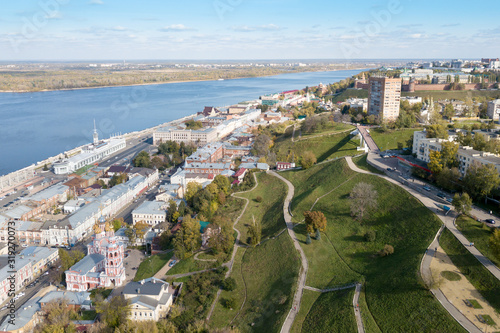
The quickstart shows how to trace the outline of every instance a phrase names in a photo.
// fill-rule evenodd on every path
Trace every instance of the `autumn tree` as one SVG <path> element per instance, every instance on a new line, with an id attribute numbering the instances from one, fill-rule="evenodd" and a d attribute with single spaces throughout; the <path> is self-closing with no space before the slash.
<path id="1" fill-rule="evenodd" d="M 446 168 L 442 169 L 440 173 L 436 175 L 435 174 L 435 179 L 438 186 L 442 188 L 447 189 L 451 191 L 455 191 L 458 190 L 459 186 L 458 182 L 460 177 L 461 177 L 460 171 L 455 167 L 451 168 Z"/>
<path id="2" fill-rule="evenodd" d="M 310 151 L 305 151 L 307 152 L 304 152 L 301 158 L 301 165 L 303 169 L 307 169 L 313 166 L 317 161 L 316 157 L 314 153 Z"/>
<path id="3" fill-rule="evenodd" d="M 230 182 L 228 178 L 222 175 L 219 175 L 215 176 L 213 183 L 217 185 L 217 187 L 221 190 L 227 195 L 229 190 L 231 186 Z"/>
<path id="4" fill-rule="evenodd" d="M 327 222 L 326 218 L 322 212 L 318 211 L 305 211 L 304 214 L 307 231 L 308 233 L 312 233 L 316 231 L 317 230 L 321 231 L 325 231 L 326 229 Z"/>
<path id="5" fill-rule="evenodd" d="M 96 298 L 95 305 L 96 312 L 101 315 L 101 320 L 105 322 L 107 326 L 114 329 L 120 326 L 128 323 L 128 318 L 130 311 L 130 306 L 129 301 L 125 299 L 122 295 L 112 297 L 109 301 L 102 298 L 99 294 Z"/>
<path id="6" fill-rule="evenodd" d="M 196 182 L 189 182 L 187 185 L 186 189 L 185 198 L 188 203 L 191 203 L 193 198 L 197 193 L 199 191 L 202 189 L 202 185 Z"/>
<path id="7" fill-rule="evenodd" d="M 439 174 L 442 170 L 444 166 L 442 160 L 441 153 L 438 151 L 430 150 L 429 155 L 428 169 L 434 174 Z"/>
<path id="8" fill-rule="evenodd" d="M 142 221 L 140 221 L 135 224 L 134 223 L 133 230 L 134 228 L 136 238 L 141 239 L 143 239 L 146 233 L 151 227 L 150 225 Z"/>
<path id="9" fill-rule="evenodd" d="M 174 237 L 173 243 L 176 256 L 181 259 L 186 257 L 190 255 L 193 251 L 197 250 L 201 245 L 201 241 L 200 224 L 195 220 L 189 216 L 184 216 L 181 227 Z"/>
<path id="10" fill-rule="evenodd" d="M 377 207 L 377 198 L 378 192 L 374 189 L 373 185 L 361 182 L 356 185 L 351 192 L 349 197 L 351 200 L 351 214 L 357 221 L 362 221 L 364 217 L 366 212 Z"/>
<path id="11" fill-rule="evenodd" d="M 427 134 L 427 138 L 433 138 L 448 139 L 448 132 L 446 128 L 443 124 L 435 124 L 428 126 L 426 129 Z"/>
<path id="12" fill-rule="evenodd" d="M 112 221 L 113 228 L 115 232 L 121 228 L 121 227 L 125 225 L 123 218 L 117 218 Z"/>
<path id="13" fill-rule="evenodd" d="M 468 194 L 464 192 L 460 195 L 456 193 L 453 198 L 452 203 L 456 211 L 460 214 L 468 214 L 472 207 L 472 200 Z"/>
<path id="14" fill-rule="evenodd" d="M 44 320 L 35 328 L 34 332 L 39 333 L 59 332 L 63 333 L 70 332 L 76 332 L 76 327 L 71 321 L 72 318 L 76 316 L 76 314 L 74 310 L 68 306 L 67 300 L 59 300 L 57 301 L 52 301 L 44 306 Z"/>
<path id="15" fill-rule="evenodd" d="M 214 225 L 220 228 L 220 232 L 217 232 L 210 237 L 208 243 L 212 249 L 214 253 L 228 253 L 234 245 L 235 238 L 231 220 L 227 217 L 218 215 L 211 221 Z"/>
<path id="16" fill-rule="evenodd" d="M 456 143 L 452 141 L 446 141 L 441 143 L 441 151 L 440 151 L 442 163 L 445 166 L 449 168 L 454 167 L 458 167 L 457 153 L 458 151 L 459 145 Z"/>
<path id="17" fill-rule="evenodd" d="M 467 192 L 471 194 L 472 197 L 477 199 L 482 198 L 490 194 L 492 190 L 497 188 L 500 184 L 500 178 L 496 169 L 494 165 L 488 164 L 483 165 L 474 161 L 469 167 L 466 172 L 463 182 L 465 188 Z"/>

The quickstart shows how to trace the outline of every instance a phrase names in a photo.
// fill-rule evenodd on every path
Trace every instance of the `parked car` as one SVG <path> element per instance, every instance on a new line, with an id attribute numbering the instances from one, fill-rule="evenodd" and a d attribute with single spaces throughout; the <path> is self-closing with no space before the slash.
<path id="1" fill-rule="evenodd" d="M 449 198 L 446 198 L 446 201 L 450 203 L 452 203 L 453 199 L 451 197 L 447 197 Z"/>
<path id="2" fill-rule="evenodd" d="M 175 265 L 176 264 L 176 260 L 172 260 L 169 264 L 169 267 L 171 267 Z"/>
<path id="3" fill-rule="evenodd" d="M 392 171 L 392 168 L 388 167 L 387 170 L 388 171 Z"/>
<path id="4" fill-rule="evenodd" d="M 485 222 L 491 224 L 495 224 L 495 220 L 493 219 L 486 219 Z"/>
<path id="5" fill-rule="evenodd" d="M 446 198 L 446 195 L 444 193 L 440 192 L 436 194 L 438 195 L 437 196 L 444 199 Z"/>
<path id="6" fill-rule="evenodd" d="M 423 189 L 427 191 L 431 191 L 431 188 L 428 186 L 423 186 Z"/>

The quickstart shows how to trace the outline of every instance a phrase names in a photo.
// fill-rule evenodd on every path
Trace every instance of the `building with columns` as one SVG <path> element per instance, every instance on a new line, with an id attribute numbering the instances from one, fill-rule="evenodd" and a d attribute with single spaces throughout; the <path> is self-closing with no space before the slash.
<path id="1" fill-rule="evenodd" d="M 120 286 L 125 282 L 126 275 L 123 261 L 124 257 L 124 245 L 114 234 L 114 230 L 104 217 L 101 217 L 98 224 L 94 225 L 94 235 L 92 241 L 87 245 L 88 255 L 65 272 L 66 278 L 67 290 L 72 291 L 86 291 L 97 288 L 104 288 Z"/>

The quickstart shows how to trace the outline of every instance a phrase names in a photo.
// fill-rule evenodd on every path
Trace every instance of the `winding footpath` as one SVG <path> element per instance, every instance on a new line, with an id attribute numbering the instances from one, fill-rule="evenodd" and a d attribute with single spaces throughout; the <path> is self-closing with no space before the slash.
<path id="1" fill-rule="evenodd" d="M 357 283 L 355 288 L 355 292 L 353 300 L 353 306 L 356 320 L 358 333 L 365 333 L 365 331 L 361 315 L 361 311 L 359 305 L 359 297 L 362 286 L 362 284 L 358 283 Z"/>
<path id="2" fill-rule="evenodd" d="M 245 202 L 245 204 L 242 211 L 238 217 L 233 224 L 233 230 L 235 230 L 237 234 L 236 240 L 233 249 L 231 259 L 227 262 L 222 265 L 228 267 L 228 270 L 225 275 L 225 279 L 229 277 L 232 271 L 237 250 L 238 247 L 247 247 L 239 243 L 241 235 L 240 231 L 236 227 L 237 223 L 238 223 L 244 214 L 248 206 L 249 202 L 250 202 L 248 198 L 240 197 L 234 194 L 240 194 L 250 192 L 254 190 L 258 186 L 258 182 L 254 172 L 253 174 L 255 183 L 254 187 L 249 190 L 236 193 L 233 193 L 232 196 L 239 199 L 243 199 Z M 223 290 L 219 288 L 206 319 L 207 323 L 209 321 L 212 315 L 216 305 L 220 297 L 221 291 Z M 243 306 L 246 300 L 246 295 L 242 305 Z"/>
<path id="3" fill-rule="evenodd" d="M 280 175 L 273 171 L 268 171 L 269 174 L 278 178 L 287 184 L 288 188 L 288 192 L 284 202 L 283 209 L 284 218 L 286 223 L 288 232 L 293 242 L 295 249 L 299 252 L 301 259 L 301 269 L 298 281 L 297 289 L 293 299 L 292 306 L 281 329 L 280 333 L 290 332 L 292 326 L 296 316 L 299 311 L 304 287 L 305 287 L 306 278 L 308 267 L 308 262 L 305 254 L 297 238 L 293 229 L 294 225 L 292 221 L 292 217 L 289 211 L 290 204 L 294 194 L 294 187 L 292 183 Z"/>

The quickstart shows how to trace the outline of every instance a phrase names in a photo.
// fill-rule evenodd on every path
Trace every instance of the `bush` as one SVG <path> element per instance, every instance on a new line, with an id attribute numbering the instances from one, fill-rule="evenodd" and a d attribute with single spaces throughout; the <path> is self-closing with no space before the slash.
<path id="1" fill-rule="evenodd" d="M 225 298 L 223 299 L 222 300 L 222 304 L 225 308 L 230 309 L 234 309 L 236 306 L 236 302 L 235 298 Z"/>
<path id="2" fill-rule="evenodd" d="M 364 237 L 367 242 L 374 242 L 376 239 L 376 232 L 374 230 L 370 230 L 365 233 Z"/>
<path id="3" fill-rule="evenodd" d="M 262 202 L 263 198 L 261 196 L 257 196 L 255 199 L 255 201 L 259 203 Z"/>
<path id="4" fill-rule="evenodd" d="M 390 245 L 386 244 L 383 249 L 380 253 L 381 256 L 384 257 L 390 255 L 394 253 L 394 247 Z"/>
<path id="5" fill-rule="evenodd" d="M 223 283 L 223 289 L 229 291 L 233 291 L 236 287 L 236 282 L 234 278 L 230 277 L 229 277 L 225 279 Z"/>
<path id="6" fill-rule="evenodd" d="M 306 244 L 311 244 L 311 238 L 309 233 L 307 233 Z"/>

